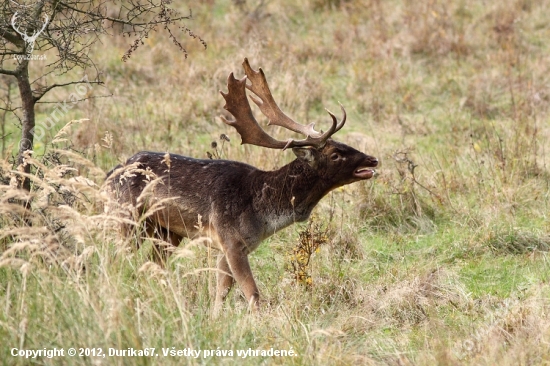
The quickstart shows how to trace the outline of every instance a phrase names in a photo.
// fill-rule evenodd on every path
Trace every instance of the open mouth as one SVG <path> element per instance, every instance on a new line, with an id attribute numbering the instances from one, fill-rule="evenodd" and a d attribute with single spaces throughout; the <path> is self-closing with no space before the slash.
<path id="1" fill-rule="evenodd" d="M 362 179 L 369 179 L 373 177 L 375 173 L 376 172 L 372 169 L 364 167 L 362 167 L 355 170 L 354 175 L 356 177 Z"/>

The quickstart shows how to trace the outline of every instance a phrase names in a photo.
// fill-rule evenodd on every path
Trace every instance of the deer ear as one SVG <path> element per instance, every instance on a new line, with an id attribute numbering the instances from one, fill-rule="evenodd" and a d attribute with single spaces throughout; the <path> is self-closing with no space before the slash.
<path id="1" fill-rule="evenodd" d="M 317 161 L 314 150 L 313 148 L 312 148 L 293 147 L 292 150 L 299 160 L 303 161 L 309 165 L 313 168 L 315 168 L 317 164 Z"/>

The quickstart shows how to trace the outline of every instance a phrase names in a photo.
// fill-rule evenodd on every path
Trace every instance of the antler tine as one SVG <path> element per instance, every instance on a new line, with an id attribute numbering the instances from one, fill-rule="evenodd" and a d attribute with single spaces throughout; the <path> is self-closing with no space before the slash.
<path id="1" fill-rule="evenodd" d="M 270 90 L 264 73 L 261 67 L 258 72 L 252 69 L 247 58 L 244 58 L 243 67 L 247 76 L 251 83 L 246 85 L 246 88 L 253 92 L 257 96 L 249 95 L 255 104 L 259 107 L 261 111 L 269 120 L 269 125 L 277 125 L 307 136 L 313 136 L 317 137 L 322 134 L 314 130 L 314 123 L 310 123 L 309 125 L 303 125 L 296 122 L 289 117 L 279 108 L 274 99 Z"/>
<path id="2" fill-rule="evenodd" d="M 334 131 L 332 134 L 333 134 L 339 131 L 344 125 L 346 121 L 347 117 L 346 111 L 341 103 L 339 103 L 341 109 L 343 114 L 342 120 L 339 122 Z M 337 118 L 327 109 L 325 110 L 330 114 L 334 121 Z"/>
<path id="3" fill-rule="evenodd" d="M 336 116 L 326 108 L 325 109 L 331 117 L 333 122 L 329 130 L 318 137 L 314 138 L 309 137 L 304 140 L 299 140 L 302 141 L 308 141 L 315 146 L 323 147 L 326 142 L 332 135 L 340 130 L 344 125 L 346 121 L 346 113 L 344 107 L 340 104 L 343 114 L 343 118 L 339 123 Z M 304 145 L 299 145 L 302 146 Z"/>
<path id="4" fill-rule="evenodd" d="M 47 14 L 43 14 L 43 24 L 41 29 L 33 34 L 33 37 L 43 32 L 43 31 L 46 27 L 49 21 Z"/>
<path id="5" fill-rule="evenodd" d="M 16 20 L 18 17 L 16 11 L 12 17 L 11 22 L 12 26 L 16 32 L 20 34 L 21 35 L 25 34 L 24 33 L 20 31 L 18 27 L 15 24 Z"/>

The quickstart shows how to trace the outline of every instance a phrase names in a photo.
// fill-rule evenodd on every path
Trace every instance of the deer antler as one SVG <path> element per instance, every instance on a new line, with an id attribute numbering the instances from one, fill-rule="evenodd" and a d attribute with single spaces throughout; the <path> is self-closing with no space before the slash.
<path id="1" fill-rule="evenodd" d="M 13 29 L 24 38 L 26 37 L 26 33 L 19 30 L 19 29 L 15 24 L 16 21 L 18 17 L 17 12 L 15 12 L 12 17 L 11 22 Z"/>
<path id="2" fill-rule="evenodd" d="M 338 123 L 336 116 L 327 110 L 332 119 L 332 127 L 324 134 L 314 130 L 314 123 L 304 125 L 297 123 L 281 111 L 274 100 L 266 80 L 263 70 L 255 71 L 251 68 L 246 57 L 243 63 L 246 75 L 243 79 L 237 80 L 231 72 L 228 78 L 228 93 L 220 92 L 226 101 L 224 108 L 235 117 L 235 121 L 229 121 L 223 117 L 224 122 L 236 128 L 242 139 L 242 144 L 246 143 L 270 148 L 285 149 L 290 147 L 307 146 L 322 147 L 331 136 L 343 127 L 346 120 L 346 114 L 344 108 L 340 105 L 344 115 L 342 121 Z M 251 90 L 257 97 L 250 95 L 251 99 L 256 103 L 262 112 L 269 120 L 269 125 L 277 125 L 302 134 L 307 138 L 303 140 L 296 140 L 290 139 L 286 142 L 274 139 L 261 128 L 254 117 L 247 98 L 245 88 Z M 250 85 L 246 85 L 247 78 L 251 81 Z"/>
<path id="3" fill-rule="evenodd" d="M 309 125 L 302 125 L 295 122 L 282 111 L 275 102 L 269 87 L 264 73 L 261 67 L 258 71 L 254 71 L 251 67 L 247 58 L 244 59 L 243 66 L 246 74 L 251 83 L 246 85 L 247 89 L 253 92 L 257 97 L 250 95 L 250 97 L 259 108 L 264 115 L 269 118 L 269 125 L 277 125 L 308 136 L 317 136 L 321 134 L 314 130 L 314 123 L 310 123 Z"/>
<path id="4" fill-rule="evenodd" d="M 223 121 L 227 124 L 234 127 L 241 136 L 243 144 L 251 144 L 271 148 L 282 149 L 286 149 L 292 140 L 286 142 L 277 140 L 267 134 L 259 125 L 253 115 L 245 92 L 246 76 L 239 80 L 234 77 L 232 72 L 228 78 L 228 93 L 220 92 L 226 101 L 224 108 L 230 112 L 235 117 L 235 121 L 230 121 L 222 116 Z"/>
<path id="5" fill-rule="evenodd" d="M 32 38 L 34 38 L 38 35 L 43 32 L 43 31 L 46 27 L 49 21 L 47 14 L 43 14 L 43 23 L 42 28 L 38 31 L 34 33 L 33 34 Z"/>
<path id="6" fill-rule="evenodd" d="M 41 34 L 46 27 L 49 21 L 48 15 L 44 14 L 43 17 L 43 21 L 42 28 L 39 30 L 35 30 L 32 35 L 33 36 L 29 36 L 25 33 L 27 32 L 23 32 L 15 25 L 17 18 L 18 20 L 17 12 L 15 12 L 11 20 L 11 24 L 14 30 L 19 34 L 20 34 L 23 39 L 28 45 L 30 49 L 29 53 L 32 53 L 32 51 L 34 47 L 34 43 L 39 34 Z"/>

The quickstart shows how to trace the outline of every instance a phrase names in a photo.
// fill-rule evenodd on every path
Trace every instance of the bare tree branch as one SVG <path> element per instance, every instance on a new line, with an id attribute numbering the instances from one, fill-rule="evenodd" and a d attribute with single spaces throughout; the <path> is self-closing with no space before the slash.
<path id="1" fill-rule="evenodd" d="M 8 112 L 13 112 L 21 108 L 22 107 L 8 108 L 0 107 L 0 111 L 1 110 Z"/>
<path id="2" fill-rule="evenodd" d="M 34 91 L 36 95 L 34 97 L 35 102 L 39 101 L 47 92 L 55 88 L 59 87 L 63 87 L 71 85 L 80 84 L 97 84 L 101 85 L 104 83 L 101 81 L 73 81 L 71 82 L 63 83 L 59 83 L 53 84 L 49 86 L 37 89 Z"/>
<path id="3" fill-rule="evenodd" d="M 107 94 L 109 95 L 105 95 L 91 96 L 79 99 L 74 100 L 71 102 L 78 102 L 90 100 L 94 99 L 107 98 L 111 97 L 114 95 L 112 94 Z M 37 104 L 55 104 L 59 103 L 59 101 L 38 101 Z"/>
<path id="4" fill-rule="evenodd" d="M 166 24 L 166 20 L 162 20 L 143 22 L 133 22 L 133 20 L 139 16 L 134 17 L 129 20 L 124 20 L 120 18 L 115 18 L 108 16 L 90 12 L 83 11 L 79 9 L 70 6 L 63 2 L 58 3 L 64 7 L 79 13 L 85 14 L 95 18 L 96 19 L 107 20 L 116 23 L 120 24 L 127 25 L 134 27 L 148 26 L 162 24 Z M 172 18 L 171 21 L 174 22 L 182 20 L 187 20 L 191 19 L 192 15 L 191 15 Z"/>
<path id="5" fill-rule="evenodd" d="M 25 151 L 32 148 L 35 123 L 35 107 L 37 103 L 57 103 L 42 100 L 46 94 L 54 89 L 84 83 L 102 85 L 101 72 L 92 57 L 92 49 L 100 40 L 100 36 L 107 33 L 117 25 L 122 26 L 118 33 L 135 39 L 123 55 L 122 61 L 127 61 L 151 33 L 158 31 L 164 32 L 176 47 L 187 57 L 187 51 L 178 37 L 186 35 L 199 42 L 206 48 L 206 42 L 184 25 L 183 21 L 193 18 L 190 10 L 188 15 L 181 14 L 171 6 L 171 0 L 34 0 L 32 5 L 22 5 L 15 1 L 0 1 L 0 73 L 16 79 L 21 104 L 17 108 L 7 105 L 0 109 L 5 113 L 10 113 L 20 120 L 22 139 L 27 142 L 20 145 L 18 164 L 22 165 L 28 177 L 30 166 L 24 162 Z M 29 64 L 37 50 L 42 52 L 49 51 L 48 56 L 55 54 L 52 60 L 38 70 L 39 75 L 32 75 L 36 69 L 29 69 Z M 91 72 L 95 73 L 92 81 L 73 80 L 72 72 L 79 69 L 84 70 L 88 76 Z M 30 183 L 27 177 L 19 185 L 26 189 L 30 189 Z M 87 95 L 79 101 L 103 96 Z"/>
<path id="6" fill-rule="evenodd" d="M 6 31 L 1 33 L 0 36 L 4 38 L 9 42 L 17 46 L 18 47 L 24 47 L 25 43 L 21 36 L 14 34 L 8 31 Z"/>
<path id="7" fill-rule="evenodd" d="M 0 67 L 0 74 L 11 75 L 11 76 L 15 76 L 17 75 L 16 71 L 9 70 L 5 69 L 1 69 Z"/>

